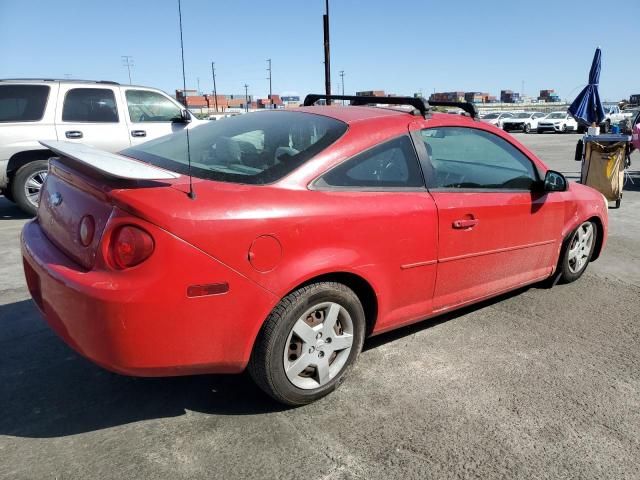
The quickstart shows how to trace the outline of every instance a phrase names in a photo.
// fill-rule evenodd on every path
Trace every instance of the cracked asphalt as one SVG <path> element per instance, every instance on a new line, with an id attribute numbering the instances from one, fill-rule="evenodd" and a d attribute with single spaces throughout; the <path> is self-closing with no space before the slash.
<path id="1" fill-rule="evenodd" d="M 138 379 L 108 373 L 69 350 L 45 325 L 29 299 L 22 273 L 18 236 L 25 219 L 11 203 L 0 198 L 0 479 L 206 478 L 211 479 L 409 479 L 474 478 L 625 479 L 640 478 L 640 172 L 640 156 L 636 154 L 620 210 L 611 209 L 609 247 L 578 282 L 548 289 L 535 285 L 444 316 L 370 339 L 349 378 L 338 391 L 313 405 L 287 410 L 267 399 L 245 375 Z M 552 167 L 576 179 L 580 164 L 572 160 L 577 135 L 516 135 Z"/>

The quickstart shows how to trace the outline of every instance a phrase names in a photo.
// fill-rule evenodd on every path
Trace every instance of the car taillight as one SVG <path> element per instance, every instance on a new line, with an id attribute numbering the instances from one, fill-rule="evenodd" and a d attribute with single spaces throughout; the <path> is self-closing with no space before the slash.
<path id="1" fill-rule="evenodd" d="M 90 215 L 85 215 L 81 220 L 79 226 L 79 233 L 80 243 L 85 247 L 89 246 L 92 242 L 94 237 L 95 231 L 95 222 L 94 218 Z"/>
<path id="2" fill-rule="evenodd" d="M 123 226 L 117 229 L 112 238 L 111 251 L 112 260 L 116 267 L 122 269 L 129 268 L 139 264 L 146 260 L 152 253 L 154 249 L 154 241 L 150 234 L 136 226 L 127 226 Z"/>

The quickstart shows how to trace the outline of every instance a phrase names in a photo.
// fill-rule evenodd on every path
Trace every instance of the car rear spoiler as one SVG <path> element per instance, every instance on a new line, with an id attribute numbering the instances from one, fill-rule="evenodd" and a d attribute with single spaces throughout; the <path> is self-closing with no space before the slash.
<path id="1" fill-rule="evenodd" d="M 179 178 L 180 174 L 173 172 L 121 155 L 108 152 L 82 144 L 63 141 L 40 141 L 41 144 L 63 158 L 67 158 L 80 164 L 84 167 L 89 167 L 102 176 L 115 179 L 134 180 L 165 180 Z"/>
<path id="2" fill-rule="evenodd" d="M 312 106 L 319 100 L 323 99 L 327 101 L 338 100 L 350 101 L 350 105 L 359 106 L 374 104 L 395 105 L 405 105 L 412 106 L 415 110 L 411 113 L 423 115 L 426 119 L 431 112 L 433 107 L 437 106 L 446 107 L 459 108 L 466 112 L 474 119 L 478 117 L 478 112 L 474 104 L 469 102 L 428 101 L 422 97 L 399 97 L 393 96 L 389 97 L 373 96 L 354 96 L 336 95 L 314 94 L 308 94 L 305 98 L 303 106 Z"/>

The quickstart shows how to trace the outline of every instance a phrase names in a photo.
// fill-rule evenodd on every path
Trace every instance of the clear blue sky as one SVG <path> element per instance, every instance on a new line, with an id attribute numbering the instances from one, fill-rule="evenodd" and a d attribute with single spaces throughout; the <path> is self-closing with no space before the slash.
<path id="1" fill-rule="evenodd" d="M 586 82 L 594 48 L 599 45 L 604 49 L 600 93 L 605 100 L 617 100 L 640 92 L 640 65 L 637 40 L 640 29 L 640 0 L 620 0 L 611 4 L 612 12 L 607 14 L 607 2 L 591 0 L 576 2 L 538 0 L 534 2 L 450 0 L 331 0 L 332 80 L 335 94 L 340 90 L 338 71 L 345 70 L 345 93 L 376 89 L 399 94 L 460 90 L 488 91 L 498 96 L 500 88 L 520 91 L 524 79 L 525 93 L 537 95 L 540 88 L 554 88 L 564 98 L 573 98 Z M 103 79 L 127 82 L 127 73 L 121 62 L 121 55 L 133 55 L 132 83 L 158 87 L 170 93 L 182 86 L 177 9 L 177 0 L 109 0 L 0 0 L 0 77 L 62 77 L 70 73 L 74 78 Z M 183 0 L 183 15 L 187 85 L 194 89 L 199 76 L 201 91 L 212 91 L 210 62 L 215 60 L 219 93 L 242 93 L 246 82 L 252 95 L 264 96 L 268 91 L 265 59 L 273 58 L 273 92 L 324 92 L 322 32 L 323 0 L 219 1 Z M 584 24 L 574 32 L 577 17 Z"/>

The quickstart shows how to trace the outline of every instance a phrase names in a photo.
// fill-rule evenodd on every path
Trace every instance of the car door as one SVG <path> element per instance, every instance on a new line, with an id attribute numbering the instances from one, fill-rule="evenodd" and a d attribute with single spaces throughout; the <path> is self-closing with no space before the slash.
<path id="1" fill-rule="evenodd" d="M 179 104 L 160 92 L 138 88 L 129 88 L 123 87 L 123 100 L 127 107 L 128 134 L 132 145 L 137 144 L 182 130 L 187 124 L 175 120 L 180 118 L 182 108 Z"/>
<path id="2" fill-rule="evenodd" d="M 435 201 L 438 211 L 439 241 L 437 276 L 433 304 L 436 311 L 477 300 L 548 276 L 556 262 L 564 213 L 564 197 L 559 191 L 554 193 L 538 191 L 540 175 L 536 166 L 523 152 L 506 140 L 488 131 L 477 128 L 443 126 L 421 130 L 421 136 L 426 146 L 428 161 L 426 175 L 428 188 Z"/>
<path id="3" fill-rule="evenodd" d="M 121 103 L 117 101 L 117 87 L 97 83 L 91 86 L 78 86 L 72 83 L 68 84 L 61 83 L 59 94 L 59 107 L 56 113 L 56 131 L 58 139 L 68 141 L 81 143 L 112 152 L 118 151 L 130 146 L 124 114 Z"/>

